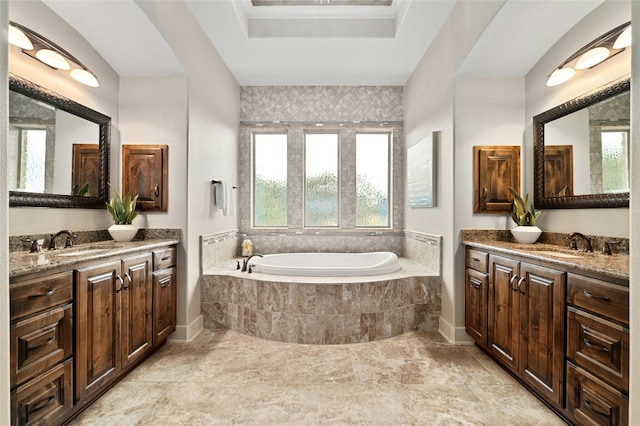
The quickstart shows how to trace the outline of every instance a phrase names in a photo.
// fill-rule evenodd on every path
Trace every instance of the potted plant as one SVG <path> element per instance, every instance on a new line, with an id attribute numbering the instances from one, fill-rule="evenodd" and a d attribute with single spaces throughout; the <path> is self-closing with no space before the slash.
<path id="1" fill-rule="evenodd" d="M 113 187 L 113 195 L 109 203 L 105 203 L 107 208 L 113 219 L 114 223 L 108 230 L 113 239 L 119 242 L 131 241 L 137 232 L 138 228 L 132 224 L 133 221 L 138 214 L 135 210 L 138 196 L 132 197 L 131 193 L 127 193 L 123 199 L 114 187 Z"/>
<path id="2" fill-rule="evenodd" d="M 513 197 L 511 217 L 517 226 L 510 231 L 518 243 L 534 243 L 539 237 L 542 231 L 536 226 L 536 222 L 541 212 L 541 211 L 535 209 L 533 202 L 528 205 L 528 194 L 525 195 L 524 199 L 520 196 L 516 190 L 511 187 L 508 187 Z"/>

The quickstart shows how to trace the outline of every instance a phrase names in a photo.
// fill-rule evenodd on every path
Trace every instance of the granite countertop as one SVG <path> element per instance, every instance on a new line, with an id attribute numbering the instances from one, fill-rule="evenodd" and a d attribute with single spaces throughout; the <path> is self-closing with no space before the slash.
<path id="1" fill-rule="evenodd" d="M 67 248 L 50 251 L 45 249 L 41 252 L 35 253 L 30 253 L 26 251 L 17 251 L 9 253 L 10 265 L 10 278 L 43 271 L 58 269 L 66 266 L 118 256 L 143 250 L 150 250 L 180 243 L 180 239 L 165 238 L 161 239 L 150 239 L 136 240 L 129 242 L 117 242 L 112 240 L 80 244 Z"/>
<path id="2" fill-rule="evenodd" d="M 562 246 L 544 243 L 522 244 L 478 237 L 479 238 L 462 238 L 462 244 L 476 248 L 490 250 L 494 252 L 515 255 L 525 258 L 542 261 L 560 266 L 573 272 L 585 272 L 596 273 L 622 280 L 629 280 L 629 254 L 617 254 L 605 255 L 598 252 L 585 253 L 580 250 L 572 250 Z"/>

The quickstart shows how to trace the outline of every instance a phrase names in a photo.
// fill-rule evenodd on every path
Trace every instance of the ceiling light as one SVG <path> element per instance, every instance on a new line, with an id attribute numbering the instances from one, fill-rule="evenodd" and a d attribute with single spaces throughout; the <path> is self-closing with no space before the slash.
<path id="1" fill-rule="evenodd" d="M 631 26 L 630 26 L 626 29 L 619 35 L 614 43 L 613 48 L 616 49 L 622 49 L 627 47 L 630 46 L 632 41 L 631 36 Z"/>
<path id="2" fill-rule="evenodd" d="M 572 68 L 558 68 L 550 75 L 546 84 L 549 88 L 563 83 L 572 78 L 577 72 Z"/>
<path id="3" fill-rule="evenodd" d="M 558 66 L 549 76 L 546 85 L 552 87 L 563 83 L 570 79 L 576 74 L 576 70 L 584 70 L 592 68 L 606 60 L 624 51 L 626 47 L 631 46 L 631 30 L 630 21 L 611 30 L 597 38 L 576 52 Z"/>
<path id="4" fill-rule="evenodd" d="M 597 47 L 590 50 L 583 54 L 578 60 L 575 67 L 579 70 L 590 68 L 600 63 L 609 57 L 611 53 L 606 47 Z"/>
<path id="5" fill-rule="evenodd" d="M 99 87 L 98 81 L 95 75 L 84 65 L 77 59 L 64 49 L 45 37 L 21 25 L 14 22 L 9 22 L 10 43 L 22 48 L 22 52 L 36 59 L 49 66 L 58 70 L 70 71 L 70 76 L 79 82 L 91 87 Z"/>
<path id="6" fill-rule="evenodd" d="M 13 45 L 23 49 L 29 50 L 33 50 L 33 45 L 29 39 L 25 34 L 25 33 L 13 25 L 9 25 L 8 42 Z"/>
<path id="7" fill-rule="evenodd" d="M 79 82 L 91 87 L 99 87 L 99 84 L 95 76 L 90 72 L 86 70 L 77 68 L 70 71 L 70 76 Z"/>

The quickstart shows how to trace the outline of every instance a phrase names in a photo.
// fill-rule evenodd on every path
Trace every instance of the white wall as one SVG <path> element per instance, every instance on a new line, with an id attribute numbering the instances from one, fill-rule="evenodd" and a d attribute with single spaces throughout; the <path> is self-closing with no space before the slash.
<path id="1" fill-rule="evenodd" d="M 560 104 L 589 92 L 605 84 L 630 73 L 630 48 L 590 70 L 581 71 L 571 80 L 561 85 L 551 88 L 546 86 L 547 75 L 573 53 L 598 36 L 631 19 L 630 1 L 606 1 L 565 34 L 540 60 L 525 77 L 526 117 L 525 150 L 522 163 L 526 165 L 524 176 L 526 191 L 533 193 L 533 162 L 532 120 L 534 116 Z M 551 232 L 568 232 L 577 231 L 587 234 L 622 237 L 629 237 L 629 209 L 623 208 L 614 209 L 574 209 L 546 210 L 541 215 L 538 224 L 543 230 Z"/>
<path id="2" fill-rule="evenodd" d="M 455 160 L 454 137 L 454 77 L 458 68 L 481 33 L 504 3 L 500 1 L 458 2 L 444 25 L 422 58 L 405 86 L 404 110 L 405 140 L 407 147 L 412 146 L 434 131 L 441 131 L 441 136 L 437 150 L 437 207 L 425 209 L 405 208 L 405 230 L 443 235 L 443 265 L 442 314 L 440 324 L 440 332 L 450 340 L 467 340 L 463 321 L 455 320 L 463 315 L 463 285 L 456 285 L 454 274 L 456 268 L 455 257 L 459 244 L 459 237 L 455 231 L 454 214 L 456 210 L 456 174 L 459 169 L 468 169 L 470 164 L 457 164 Z"/>
<path id="3" fill-rule="evenodd" d="M 112 149 L 119 147 L 118 132 L 118 76 L 113 70 L 83 37 L 56 14 L 40 1 L 9 1 L 9 19 L 25 26 L 50 39 L 78 58 L 95 73 L 100 83 L 100 88 L 91 88 L 83 85 L 70 78 L 66 73 L 54 70 L 25 54 L 18 47 L 9 46 L 9 71 L 28 80 L 84 105 L 112 118 Z M 49 233 L 68 228 L 74 231 L 105 229 L 111 224 L 109 216 L 105 209 L 47 209 L 47 221 L 42 221 L 42 208 L 21 208 L 9 208 L 9 235 L 24 235 L 32 233 Z M 117 181 L 115 171 L 111 169 L 111 181 Z"/>
<path id="4" fill-rule="evenodd" d="M 238 229 L 237 216 L 224 217 L 214 204 L 211 180 L 216 179 L 237 183 L 238 143 L 238 133 L 240 102 L 240 88 L 235 79 L 200 27 L 186 4 L 182 2 L 137 2 L 163 35 L 188 74 L 188 161 L 186 196 L 187 231 L 183 235 L 183 241 L 187 256 L 186 281 L 180 291 L 179 327 L 174 335 L 176 339 L 190 340 L 202 328 L 202 318 L 200 314 L 199 263 L 199 236 L 224 231 Z"/>
<path id="5" fill-rule="evenodd" d="M 0 388 L 0 425 L 10 425 L 10 387 L 6 385 L 10 380 L 10 368 L 9 351 L 5 349 L 10 347 L 9 328 L 10 321 L 9 308 L 9 271 L 8 240 L 7 237 L 0 239 L 0 348 L 4 348 L 0 352 L 0 383 L 4 384 Z M 8 135 L 8 68 L 7 64 L 8 52 L 7 42 L 8 14 L 8 4 L 2 0 L 0 4 L 0 139 L 6 142 Z M 8 220 L 9 210 L 8 206 L 7 151 L 7 144 L 3 143 L 1 148 L 5 151 L 0 153 L 0 234 L 8 236 Z"/>

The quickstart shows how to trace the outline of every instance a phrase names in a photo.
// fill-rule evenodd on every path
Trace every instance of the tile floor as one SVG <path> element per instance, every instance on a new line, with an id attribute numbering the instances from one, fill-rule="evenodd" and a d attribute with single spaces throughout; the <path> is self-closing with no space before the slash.
<path id="1" fill-rule="evenodd" d="M 452 346 L 436 333 L 413 332 L 384 340 L 366 343 L 330 346 L 291 344 L 263 340 L 231 331 L 205 331 L 190 344 L 168 344 L 130 374 L 74 421 L 71 425 L 222 425 L 243 424 L 266 425 L 324 425 L 563 425 L 561 420 L 474 346 Z"/>

